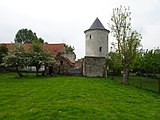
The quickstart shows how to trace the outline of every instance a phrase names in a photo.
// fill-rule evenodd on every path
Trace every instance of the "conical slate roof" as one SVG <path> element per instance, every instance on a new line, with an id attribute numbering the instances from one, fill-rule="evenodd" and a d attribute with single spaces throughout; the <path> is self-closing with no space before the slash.
<path id="1" fill-rule="evenodd" d="M 95 21 L 93 23 L 89 29 L 106 29 L 104 27 L 98 18 L 98 16 Z"/>

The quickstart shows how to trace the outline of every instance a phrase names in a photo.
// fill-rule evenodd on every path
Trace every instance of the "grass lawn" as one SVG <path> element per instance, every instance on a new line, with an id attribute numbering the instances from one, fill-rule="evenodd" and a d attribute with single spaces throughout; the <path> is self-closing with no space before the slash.
<path id="1" fill-rule="evenodd" d="M 158 80 L 156 79 L 151 78 L 147 77 L 149 78 L 143 77 L 133 76 L 129 76 L 129 85 L 144 89 L 149 90 L 154 92 L 158 92 Z M 122 84 L 122 76 L 115 76 L 113 80 L 113 81 L 117 82 L 121 82 Z"/>
<path id="2" fill-rule="evenodd" d="M 16 74 L 12 73 L 8 73 L 6 74 L 0 74 L 0 120 L 156 120 L 160 119 L 160 97 L 155 93 L 150 92 L 132 87 L 130 86 L 126 86 L 116 83 L 109 79 L 101 78 L 70 77 L 36 77 L 29 75 L 25 78 L 16 78 Z"/>

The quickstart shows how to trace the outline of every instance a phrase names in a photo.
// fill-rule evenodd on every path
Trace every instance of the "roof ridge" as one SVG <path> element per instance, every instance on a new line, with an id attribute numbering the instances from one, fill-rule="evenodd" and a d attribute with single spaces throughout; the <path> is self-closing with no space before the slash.
<path id="1" fill-rule="evenodd" d="M 63 59 L 71 65 L 74 65 L 76 63 L 70 62 L 72 61 L 68 58 L 63 56 L 61 56 Z"/>

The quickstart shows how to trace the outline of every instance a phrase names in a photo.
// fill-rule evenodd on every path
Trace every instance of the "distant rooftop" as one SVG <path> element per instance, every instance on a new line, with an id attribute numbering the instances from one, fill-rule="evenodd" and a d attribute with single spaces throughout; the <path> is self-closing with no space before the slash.
<path id="1" fill-rule="evenodd" d="M 98 18 L 98 16 L 95 21 L 93 23 L 89 29 L 106 29 L 104 27 Z"/>
<path id="2" fill-rule="evenodd" d="M 60 52 L 64 51 L 64 44 L 63 43 L 61 44 L 44 44 L 43 47 L 49 51 L 54 55 L 56 55 Z M 11 43 L 4 43 L 6 46 L 8 49 L 13 49 L 13 44 Z M 23 44 L 23 46 L 25 49 L 29 49 L 31 46 L 31 44 Z M 0 44 L 0 45 L 3 44 L 3 43 L 1 43 Z"/>

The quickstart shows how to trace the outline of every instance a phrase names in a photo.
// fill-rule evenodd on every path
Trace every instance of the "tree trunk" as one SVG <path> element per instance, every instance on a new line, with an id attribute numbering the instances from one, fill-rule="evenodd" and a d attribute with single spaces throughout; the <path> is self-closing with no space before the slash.
<path id="1" fill-rule="evenodd" d="M 128 82 L 129 70 L 128 66 L 126 66 L 124 67 L 123 76 L 123 83 L 126 85 L 128 85 Z"/>
<path id="2" fill-rule="evenodd" d="M 142 79 L 141 70 L 139 71 L 140 75 L 140 88 L 142 88 Z"/>
<path id="3" fill-rule="evenodd" d="M 112 74 L 112 81 L 114 79 L 114 75 L 115 71 L 113 69 Z"/>
<path id="4" fill-rule="evenodd" d="M 158 92 L 160 95 L 160 78 L 158 78 Z"/>
<path id="5" fill-rule="evenodd" d="M 16 71 L 20 78 L 24 76 L 19 72 L 18 65 L 16 65 Z"/>
<path id="6" fill-rule="evenodd" d="M 148 70 L 146 70 L 146 78 L 148 78 Z"/>
<path id="7" fill-rule="evenodd" d="M 47 66 L 45 66 L 44 71 L 45 76 L 47 76 Z"/>
<path id="8" fill-rule="evenodd" d="M 36 67 L 36 76 L 38 76 L 39 68 L 37 64 Z"/>

